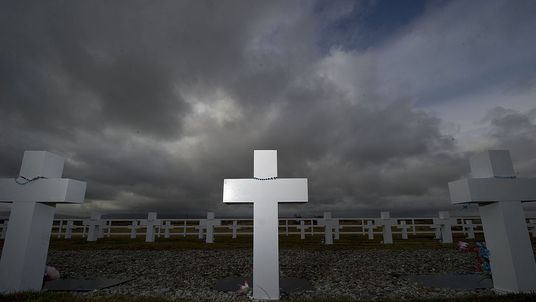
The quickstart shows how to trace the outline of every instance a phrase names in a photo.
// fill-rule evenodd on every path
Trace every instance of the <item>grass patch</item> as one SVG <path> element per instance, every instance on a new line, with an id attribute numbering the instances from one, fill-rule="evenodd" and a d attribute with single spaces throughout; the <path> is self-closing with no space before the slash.
<path id="1" fill-rule="evenodd" d="M 186 236 L 188 237 L 157 238 L 154 243 L 146 243 L 142 237 L 131 239 L 128 237 L 120 237 L 102 238 L 95 242 L 88 242 L 85 238 L 77 237 L 68 240 L 64 239 L 51 239 L 50 244 L 50 249 L 57 250 L 107 250 L 111 249 L 142 250 L 166 250 L 199 249 L 207 250 L 216 249 L 251 249 L 253 245 L 252 236 L 243 236 L 233 239 L 229 236 L 216 236 L 214 244 L 208 244 L 194 236 Z M 457 240 L 463 240 L 468 242 L 483 241 L 483 237 L 479 237 L 475 240 L 467 240 L 462 237 L 454 237 L 454 244 L 443 244 L 434 239 L 430 236 L 413 236 L 406 240 L 395 237 L 394 244 L 385 245 L 381 243 L 381 236 L 377 236 L 374 240 L 369 240 L 365 237 L 360 235 L 342 235 L 340 240 L 335 240 L 333 245 L 322 245 L 323 235 L 308 236 L 303 240 L 297 235 L 279 235 L 279 242 L 280 248 L 287 249 L 326 250 L 371 249 L 404 250 L 427 249 L 450 249 L 455 248 Z"/>

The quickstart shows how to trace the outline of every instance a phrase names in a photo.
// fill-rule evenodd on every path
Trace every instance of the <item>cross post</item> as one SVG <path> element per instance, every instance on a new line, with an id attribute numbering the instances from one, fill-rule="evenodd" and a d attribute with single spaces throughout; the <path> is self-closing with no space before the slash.
<path id="1" fill-rule="evenodd" d="M 380 219 L 376 219 L 375 224 L 377 226 L 381 226 L 383 231 L 383 243 L 386 244 L 391 244 L 393 243 L 392 232 L 392 226 L 395 225 L 395 220 L 390 218 L 390 213 L 386 211 L 380 213 Z"/>
<path id="2" fill-rule="evenodd" d="M 145 242 L 154 242 L 155 240 L 155 231 L 156 227 L 160 227 L 161 225 L 161 220 L 157 219 L 157 213 L 155 212 L 149 212 L 148 215 L 147 219 L 145 220 L 140 221 L 140 225 L 146 227 L 146 237 Z"/>
<path id="3" fill-rule="evenodd" d="M 90 219 L 84 220 L 83 225 L 84 223 L 84 230 L 87 225 L 88 230 L 87 233 L 87 241 L 93 242 L 98 240 L 98 238 L 103 238 L 99 235 L 103 232 L 103 223 L 104 223 L 101 219 L 101 214 L 99 213 L 94 212 L 90 214 Z"/>
<path id="4" fill-rule="evenodd" d="M 339 219 L 336 219 L 332 218 L 332 216 L 331 212 L 324 212 L 324 216 L 323 219 L 318 219 L 317 221 L 318 225 L 323 226 L 324 226 L 324 234 L 325 236 L 324 240 L 324 244 L 328 245 L 332 245 L 333 243 L 334 235 L 336 235 L 337 231 L 340 227 L 339 223 Z M 335 239 L 339 239 L 337 235 Z"/>
<path id="5" fill-rule="evenodd" d="M 307 178 L 277 178 L 277 150 L 254 150 L 254 178 L 246 179 L 224 179 L 223 198 L 223 203 L 253 203 L 253 298 L 261 300 L 276 300 L 280 298 L 279 289 L 279 262 L 278 239 L 278 203 L 308 202 Z"/>
<path id="6" fill-rule="evenodd" d="M 237 237 L 237 231 L 239 227 L 238 228 L 237 220 L 233 220 L 232 225 L 228 226 L 228 228 L 232 230 L 232 239 L 236 239 Z"/>
<path id="7" fill-rule="evenodd" d="M 465 220 L 464 223 L 464 228 L 467 233 L 467 239 L 474 239 L 475 237 L 474 227 L 475 227 L 471 220 Z"/>
<path id="8" fill-rule="evenodd" d="M 71 239 L 72 237 L 72 232 L 74 225 L 74 221 L 70 219 L 68 219 L 65 228 L 65 233 L 64 238 L 67 239 Z"/>
<path id="9" fill-rule="evenodd" d="M 49 152 L 41 151 L 25 151 L 19 175 L 17 179 L 0 179 L 0 202 L 12 202 L 9 223 L 0 261 L 0 293 L 7 293 L 25 291 L 37 291 L 41 290 L 48 249 L 54 216 L 55 208 L 57 203 L 83 203 L 87 183 L 74 180 L 61 178 L 64 164 L 64 158 Z"/>
<path id="10" fill-rule="evenodd" d="M 137 228 L 139 227 L 139 223 L 138 220 L 135 219 L 131 221 L 131 225 L 127 227 L 130 228 L 130 239 L 135 239 L 137 236 Z"/>
<path id="11" fill-rule="evenodd" d="M 199 222 L 200 231 L 202 228 L 206 230 L 205 243 L 210 243 L 208 244 L 214 243 L 214 226 L 220 226 L 221 224 L 221 220 L 217 219 L 215 219 L 215 215 L 214 212 L 207 212 L 207 218 L 205 219 L 201 219 Z"/>
<path id="12" fill-rule="evenodd" d="M 306 225 L 304 220 L 300 220 L 297 222 L 301 223 L 297 226 L 296 227 L 299 231 L 300 229 L 300 239 L 305 239 L 305 230 L 311 227 L 312 226 Z"/>
<path id="13" fill-rule="evenodd" d="M 464 179 L 448 183 L 452 204 L 461 204 L 474 203 L 478 204 L 487 247 L 490 251 L 490 263 L 494 287 L 496 290 L 508 292 L 531 292 L 536 291 L 536 265 L 521 202 L 536 201 L 536 178 L 517 178 L 515 174 L 509 151 L 505 150 L 491 150 L 475 155 L 470 161 L 472 178 Z"/>
<path id="14" fill-rule="evenodd" d="M 438 234 L 440 238 L 442 243 L 448 244 L 453 243 L 452 229 L 452 225 L 456 223 L 456 219 L 450 218 L 450 215 L 448 211 L 438 211 L 439 218 L 433 218 L 433 222 L 436 229 L 436 234 Z"/>
<path id="15" fill-rule="evenodd" d="M 371 220 L 368 220 L 366 225 L 363 225 L 363 229 L 367 229 L 367 231 L 368 239 L 370 240 L 374 239 L 374 228 L 376 228 L 376 225 L 374 225 L 375 222 Z"/>
<path id="16" fill-rule="evenodd" d="M 165 220 L 162 227 L 164 230 L 164 238 L 170 238 L 171 234 L 171 230 L 173 227 L 173 226 L 170 220 Z"/>
<path id="17" fill-rule="evenodd" d="M 406 222 L 407 221 L 403 220 L 399 222 L 398 228 L 401 229 L 401 238 L 404 239 L 408 239 L 408 234 L 407 230 L 409 227 Z"/>

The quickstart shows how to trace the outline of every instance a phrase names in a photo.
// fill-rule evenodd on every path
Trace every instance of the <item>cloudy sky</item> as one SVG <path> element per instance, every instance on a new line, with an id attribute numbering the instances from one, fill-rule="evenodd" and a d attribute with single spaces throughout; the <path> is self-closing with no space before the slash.
<path id="1" fill-rule="evenodd" d="M 418 1 L 4 1 L 0 2 L 0 177 L 17 177 L 23 150 L 48 150 L 67 157 L 63 176 L 88 181 L 85 205 L 61 206 L 59 213 L 88 213 L 96 209 L 104 213 L 141 213 L 154 210 L 163 213 L 193 214 L 213 210 L 219 215 L 251 214 L 251 207 L 222 205 L 223 179 L 252 177 L 254 149 L 278 149 L 280 177 L 308 177 L 310 201 L 307 205 L 281 206 L 281 213 L 316 214 L 328 209 L 336 213 L 370 213 L 388 209 L 396 213 L 415 213 L 451 209 L 446 183 L 468 175 L 468 156 L 484 149 L 510 148 L 518 175 L 536 177 L 536 1 Z"/>

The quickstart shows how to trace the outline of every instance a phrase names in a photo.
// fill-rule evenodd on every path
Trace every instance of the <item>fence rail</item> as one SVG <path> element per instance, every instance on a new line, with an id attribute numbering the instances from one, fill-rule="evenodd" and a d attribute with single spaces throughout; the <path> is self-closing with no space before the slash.
<path id="1" fill-rule="evenodd" d="M 202 236 L 205 228 L 201 224 L 204 219 L 158 219 L 158 223 L 155 227 L 155 236 L 160 237 L 166 233 L 166 237 L 187 236 Z M 411 236 L 437 234 L 438 230 L 436 217 L 393 217 L 392 234 L 400 235 L 404 232 Z M 305 234 L 305 236 L 324 235 L 326 227 L 321 224 L 322 218 L 279 218 L 279 234 L 285 236 Z M 377 225 L 378 218 L 334 218 L 339 221 L 337 227 L 333 229 L 335 236 L 346 235 L 373 235 L 382 234 L 381 226 Z M 147 219 L 100 219 L 101 226 L 100 237 L 131 236 L 134 223 L 135 237 L 145 235 L 147 227 L 139 224 Z M 251 236 L 253 232 L 253 219 L 222 218 L 217 220 L 222 224 L 214 227 L 214 236 Z M 68 232 L 70 236 L 79 236 L 86 237 L 90 226 L 87 219 L 55 219 L 53 223 L 51 238 L 65 238 Z M 467 235 L 470 228 L 475 235 L 483 232 L 480 216 L 466 216 L 464 217 L 451 217 L 451 223 L 452 234 L 458 234 Z M 527 226 L 533 237 L 536 237 L 536 218 L 527 218 Z M 0 239 L 4 238 L 8 224 L 8 218 L 0 218 Z M 405 221 L 405 226 L 401 223 Z"/>

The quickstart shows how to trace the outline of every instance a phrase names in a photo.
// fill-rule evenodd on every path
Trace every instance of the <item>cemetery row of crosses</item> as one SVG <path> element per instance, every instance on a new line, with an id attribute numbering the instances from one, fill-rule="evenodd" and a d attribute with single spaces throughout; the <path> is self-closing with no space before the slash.
<path id="1" fill-rule="evenodd" d="M 536 179 L 516 177 L 508 150 L 487 151 L 470 158 L 471 177 L 448 183 L 452 204 L 474 203 L 478 205 L 480 217 L 450 217 L 449 212 L 440 211 L 436 218 L 405 217 L 401 218 L 391 217 L 389 212 L 381 212 L 377 218 L 334 218 L 329 211 L 317 218 L 278 218 L 278 203 L 304 203 L 308 201 L 308 178 L 279 178 L 277 171 L 277 150 L 254 150 L 254 178 L 224 179 L 223 203 L 253 203 L 253 219 L 217 218 L 213 212 L 208 212 L 206 219 L 159 219 L 156 212 L 150 212 L 146 219 L 105 219 L 95 212 L 89 219 L 54 219 L 55 206 L 59 203 L 84 203 L 86 182 L 61 178 L 65 158 L 45 151 L 25 151 L 19 175 L 11 179 L 0 179 L 0 202 L 12 202 L 9 218 L 0 218 L 0 235 L 4 242 L 0 264 L 0 293 L 41 290 L 50 237 L 55 236 L 70 239 L 73 235 L 86 237 L 88 241 L 95 241 L 106 236 L 129 236 L 133 238 L 144 234 L 146 242 L 154 242 L 156 237 L 186 236 L 195 235 L 209 244 L 214 242 L 214 235 L 228 235 L 235 239 L 240 235 L 253 235 L 253 299 L 280 299 L 280 288 L 278 235 L 297 234 L 302 239 L 315 234 L 324 234 L 322 244 L 330 245 L 340 238 L 340 234 L 360 234 L 372 239 L 379 234 L 383 244 L 393 244 L 393 231 L 403 240 L 412 234 L 432 233 L 441 243 L 453 243 L 453 233 L 461 233 L 469 239 L 475 238 L 475 233 L 483 233 L 491 254 L 490 261 L 494 289 L 506 292 L 536 292 L 536 265 L 528 231 L 536 238 L 536 219 L 525 219 L 522 202 L 536 201 Z"/>

